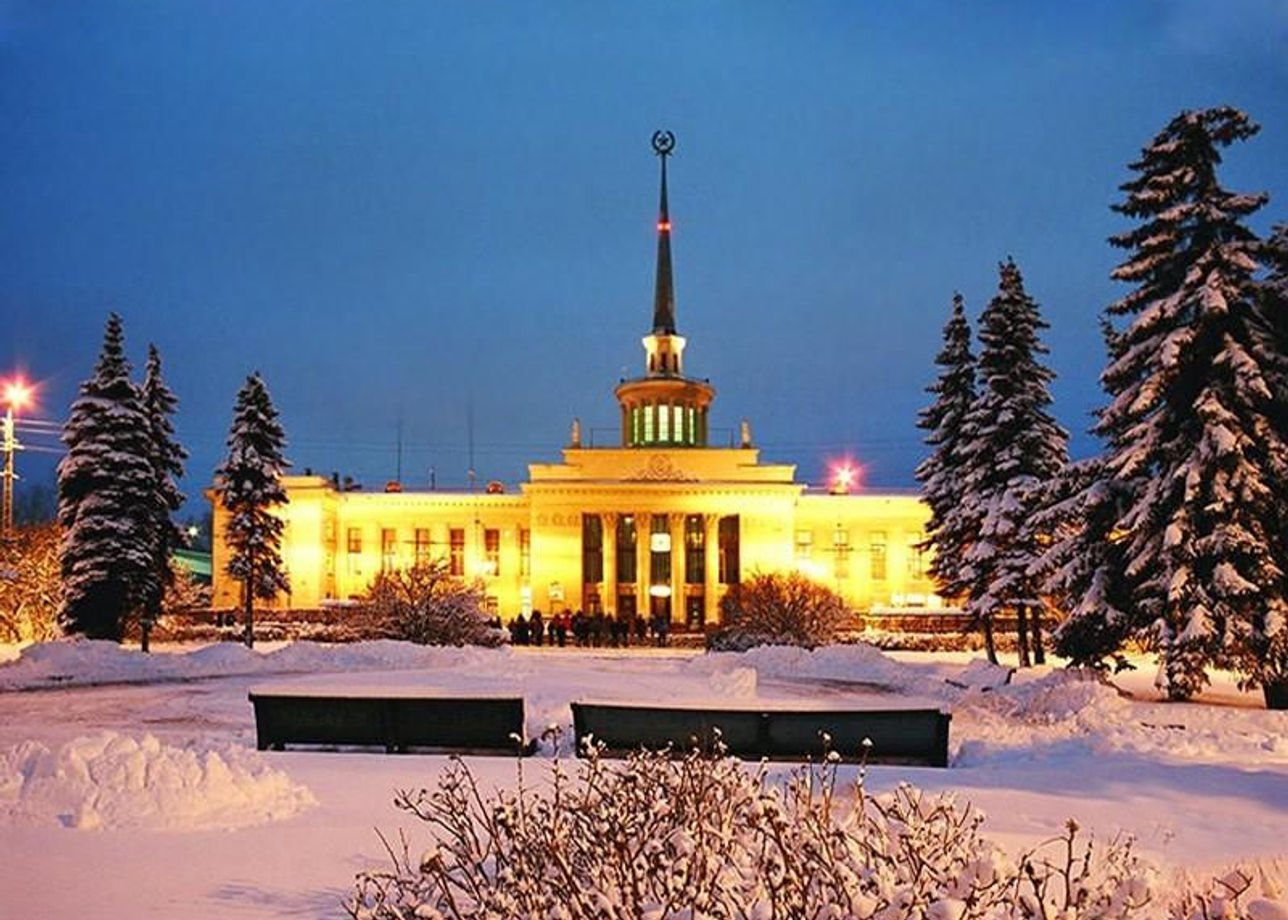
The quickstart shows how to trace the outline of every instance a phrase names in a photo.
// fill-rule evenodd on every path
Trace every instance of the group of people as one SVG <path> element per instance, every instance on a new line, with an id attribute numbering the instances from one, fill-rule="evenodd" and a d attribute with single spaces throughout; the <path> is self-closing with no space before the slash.
<path id="1" fill-rule="evenodd" d="M 632 644 L 643 645 L 651 638 L 658 647 L 667 645 L 671 624 L 664 615 L 648 620 L 640 616 L 615 615 L 600 610 L 588 615 L 578 608 L 575 612 L 562 611 L 546 619 L 539 610 L 534 610 L 529 617 L 521 614 L 509 623 L 510 641 L 515 645 L 556 646 L 565 648 L 570 638 L 579 647 L 626 647 Z"/>

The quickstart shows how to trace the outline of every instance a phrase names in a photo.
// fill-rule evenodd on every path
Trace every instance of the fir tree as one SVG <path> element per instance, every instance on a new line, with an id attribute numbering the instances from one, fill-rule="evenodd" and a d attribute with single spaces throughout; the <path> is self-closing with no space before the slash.
<path id="1" fill-rule="evenodd" d="M 1117 670 L 1127 666 L 1120 652 L 1133 627 L 1130 582 L 1125 578 L 1124 545 L 1117 529 L 1128 496 L 1119 484 L 1105 476 L 1103 458 L 1095 457 L 1073 463 L 1055 480 L 1034 523 L 1052 538 L 1038 565 L 1044 577 L 1044 590 L 1066 614 L 1053 637 L 1053 649 L 1076 667 L 1105 668 L 1111 661 Z"/>
<path id="2" fill-rule="evenodd" d="M 183 535 L 173 519 L 184 498 L 175 481 L 183 475 L 183 463 L 188 453 L 175 439 L 173 426 L 170 420 L 178 405 L 177 397 L 163 381 L 161 359 L 155 345 L 150 345 L 141 394 L 143 408 L 148 424 L 153 483 L 148 509 L 152 565 L 144 588 L 140 618 L 142 649 L 148 651 L 151 626 L 159 619 L 164 594 L 174 581 L 171 556 L 174 549 L 184 544 Z"/>
<path id="3" fill-rule="evenodd" d="M 130 379 L 131 368 L 124 354 L 121 317 L 113 313 L 108 319 L 101 354 L 92 377 L 82 384 L 61 437 L 68 450 L 58 467 L 59 522 L 63 531 L 60 561 L 65 593 L 59 619 L 65 632 L 119 641 L 126 616 L 140 604 L 152 564 L 148 509 L 154 489 L 148 424 L 138 389 Z"/>
<path id="4" fill-rule="evenodd" d="M 1029 614 L 1041 611 L 1040 578 L 1035 569 L 1042 537 L 1033 518 L 1041 504 L 1041 487 L 1059 474 L 1067 461 L 1067 434 L 1046 411 L 1051 402 L 1048 385 L 1055 375 L 1036 359 L 1047 352 L 1037 334 L 1045 328 L 1036 303 L 1026 292 L 1019 269 L 1010 258 L 1000 266 L 999 290 L 980 318 L 979 392 L 965 420 L 968 436 L 962 450 L 965 483 L 962 512 L 978 529 L 966 554 L 969 595 L 964 609 L 984 628 L 991 660 L 997 660 L 992 633 L 992 618 L 1001 611 L 1013 611 L 1018 620 L 1021 664 L 1029 664 Z"/>
<path id="5" fill-rule="evenodd" d="M 1126 509 L 1115 529 L 1124 535 L 1124 570 L 1132 585 L 1132 607 L 1138 630 L 1153 640 L 1160 653 L 1160 684 L 1171 699 L 1186 699 L 1205 685 L 1207 666 L 1237 666 L 1259 633 L 1283 630 L 1284 576 L 1276 557 L 1281 550 L 1275 491 L 1284 487 L 1287 454 L 1281 430 L 1272 421 L 1282 364 L 1263 314 L 1257 308 L 1254 275 L 1259 242 L 1241 222 L 1264 204 L 1265 195 L 1229 193 L 1216 180 L 1221 148 L 1254 135 L 1258 129 L 1242 111 L 1222 107 L 1177 115 L 1130 166 L 1137 175 L 1121 187 L 1127 197 L 1113 208 L 1140 224 L 1110 241 L 1130 253 L 1112 276 L 1136 287 L 1106 311 L 1128 324 L 1117 336 L 1117 352 L 1101 379 L 1110 398 L 1095 430 L 1108 442 L 1104 473 L 1129 495 Z"/>
<path id="6" fill-rule="evenodd" d="M 280 554 L 283 522 L 273 511 L 288 500 L 280 478 L 290 463 L 283 457 L 285 436 L 267 389 L 258 373 L 250 375 L 238 395 L 227 445 L 230 452 L 216 472 L 216 488 L 221 502 L 230 515 L 224 536 L 231 553 L 226 569 L 229 575 L 242 583 L 245 643 L 253 646 L 253 604 L 256 599 L 269 600 L 290 587 Z"/>
<path id="7" fill-rule="evenodd" d="M 964 575 L 965 558 L 971 527 L 962 514 L 964 486 L 962 450 L 966 417 L 975 398 L 975 359 L 971 352 L 971 335 L 962 295 L 953 296 L 952 314 L 943 331 L 944 345 L 934 361 L 942 370 L 937 380 L 926 389 L 934 396 L 934 402 L 920 413 L 918 426 L 929 433 L 924 441 L 934 450 L 918 467 L 915 474 L 922 487 L 923 497 L 931 512 L 923 547 L 933 551 L 930 571 L 941 595 L 954 598 L 964 593 L 967 581 Z"/>
<path id="8" fill-rule="evenodd" d="M 1107 476 L 1103 457 L 1095 457 L 1069 464 L 1051 484 L 1035 522 L 1051 541 L 1040 559 L 1039 568 L 1044 578 L 1044 591 L 1054 598 L 1057 607 L 1066 613 L 1053 638 L 1055 651 L 1076 667 L 1106 668 L 1111 660 L 1117 671 L 1128 666 L 1120 652 L 1133 627 L 1130 584 L 1125 574 L 1124 543 L 1118 525 L 1131 492 Z M 1111 361 L 1123 353 L 1118 336 L 1108 318 L 1101 317 L 1101 333 Z"/>

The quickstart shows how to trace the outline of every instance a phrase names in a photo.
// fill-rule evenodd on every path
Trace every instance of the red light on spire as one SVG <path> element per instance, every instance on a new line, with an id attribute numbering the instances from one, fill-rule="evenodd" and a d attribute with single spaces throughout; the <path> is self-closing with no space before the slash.
<path id="1" fill-rule="evenodd" d="M 671 228 L 671 224 L 669 220 L 660 220 L 657 224 L 657 228 L 659 232 L 670 232 Z"/>

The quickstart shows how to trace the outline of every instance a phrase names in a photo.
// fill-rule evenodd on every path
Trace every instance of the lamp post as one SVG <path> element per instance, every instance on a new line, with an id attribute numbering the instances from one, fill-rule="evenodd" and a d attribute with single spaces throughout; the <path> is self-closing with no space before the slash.
<path id="1" fill-rule="evenodd" d="M 8 381 L 4 388 L 4 398 L 6 409 L 3 422 L 2 441 L 4 459 L 3 482 L 3 514 L 0 526 L 0 538 L 7 540 L 11 538 L 13 529 L 13 482 L 17 478 L 14 469 L 14 452 L 22 448 L 15 436 L 14 412 L 30 403 L 31 389 L 20 380 Z"/>

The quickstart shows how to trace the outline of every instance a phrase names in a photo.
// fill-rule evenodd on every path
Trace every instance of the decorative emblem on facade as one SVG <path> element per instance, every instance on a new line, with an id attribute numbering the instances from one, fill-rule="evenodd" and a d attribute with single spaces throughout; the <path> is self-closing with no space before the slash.
<path id="1" fill-rule="evenodd" d="M 696 477 L 690 476 L 674 464 L 669 457 L 663 454 L 653 454 L 645 466 L 633 476 L 627 478 L 632 481 L 671 481 L 688 482 L 697 481 Z"/>

